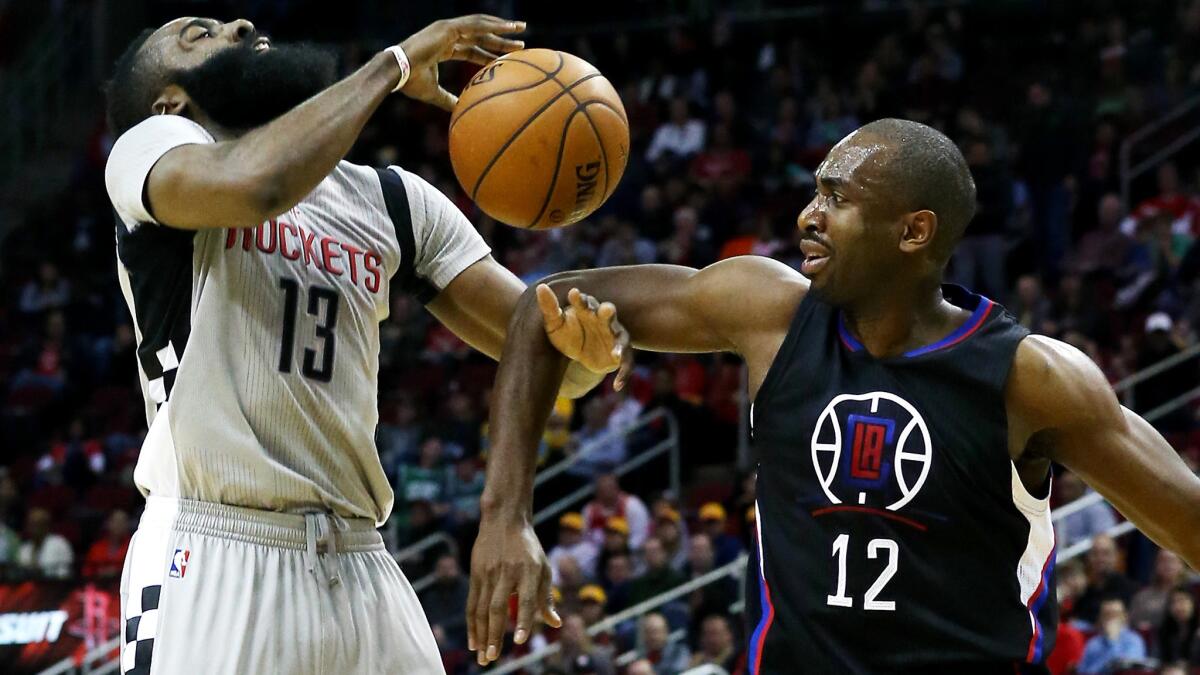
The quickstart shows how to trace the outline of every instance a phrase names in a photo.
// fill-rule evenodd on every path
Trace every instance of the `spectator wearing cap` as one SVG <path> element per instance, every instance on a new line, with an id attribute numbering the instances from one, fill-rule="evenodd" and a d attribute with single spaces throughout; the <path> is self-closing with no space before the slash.
<path id="1" fill-rule="evenodd" d="M 559 562 L 560 582 L 552 588 L 559 593 L 561 602 L 559 609 L 561 614 L 578 610 L 578 592 L 591 581 L 583 573 L 574 557 L 564 555 Z"/>
<path id="2" fill-rule="evenodd" d="M 84 559 L 81 576 L 88 579 L 110 579 L 119 578 L 123 570 L 124 561 L 131 537 L 129 514 L 120 508 L 111 513 L 105 522 L 105 534 L 90 547 Z"/>
<path id="3" fill-rule="evenodd" d="M 562 560 L 567 557 L 574 559 L 583 575 L 594 578 L 599 550 L 596 544 L 583 537 L 584 521 L 582 515 L 577 512 L 568 512 L 559 517 L 559 530 L 558 543 L 550 550 L 548 557 L 552 570 L 552 582 L 556 585 L 563 583 L 560 568 Z"/>
<path id="4" fill-rule="evenodd" d="M 702 506 L 699 512 L 699 517 L 703 527 L 703 531 L 710 537 L 715 553 L 715 566 L 720 566 L 735 560 L 742 551 L 742 546 L 738 539 L 727 532 L 727 515 L 725 509 L 719 502 L 708 502 Z"/>
<path id="5" fill-rule="evenodd" d="M 605 473 L 597 476 L 595 484 L 595 498 L 584 507 L 582 514 L 584 520 L 586 537 L 599 545 L 603 543 L 607 524 L 610 518 L 615 516 L 623 519 L 628 526 L 629 547 L 637 551 L 649 534 L 650 526 L 649 512 L 644 502 L 637 497 L 622 491 L 616 475 L 611 473 Z"/>
<path id="6" fill-rule="evenodd" d="M 69 542 L 62 536 L 51 532 L 51 515 L 46 509 L 34 508 L 28 512 L 26 526 L 28 538 L 21 546 L 18 553 L 18 566 L 22 568 L 29 574 L 50 579 L 65 579 L 70 577 L 74 560 L 74 553 Z"/>
<path id="7" fill-rule="evenodd" d="M 609 601 L 609 597 L 604 588 L 596 584 L 589 584 L 582 587 L 577 594 L 577 599 L 579 603 L 579 615 L 583 618 L 586 625 L 590 626 L 604 619 L 606 615 L 606 608 Z"/>
<path id="8" fill-rule="evenodd" d="M 642 552 L 643 570 L 640 576 L 632 582 L 630 589 L 630 604 L 633 605 L 673 589 L 683 583 L 685 579 L 681 573 L 672 568 L 663 542 L 656 537 L 649 537 L 644 544 Z"/>
<path id="9" fill-rule="evenodd" d="M 652 672 L 658 675 L 677 675 L 687 669 L 691 655 L 685 640 L 670 641 L 670 625 L 661 613 L 651 613 L 643 616 L 639 623 L 639 639 L 638 656 L 653 666 Z"/>
<path id="10" fill-rule="evenodd" d="M 682 572 L 687 564 L 687 550 L 681 514 L 676 510 L 664 504 L 661 508 L 656 509 L 654 535 L 662 544 L 668 558 L 670 566 L 677 571 Z"/>
<path id="11" fill-rule="evenodd" d="M 1134 387 L 1134 408 L 1143 414 L 1173 400 L 1193 388 L 1198 378 L 1195 363 L 1191 362 L 1168 369 L 1141 382 Z M 1164 312 L 1154 312 L 1145 321 L 1145 335 L 1137 359 L 1137 367 L 1139 371 L 1179 353 L 1182 349 L 1177 336 L 1173 334 L 1175 326 L 1171 316 Z M 1154 426 L 1164 432 L 1186 431 L 1192 424 L 1186 405 L 1171 412 L 1155 421 Z"/>

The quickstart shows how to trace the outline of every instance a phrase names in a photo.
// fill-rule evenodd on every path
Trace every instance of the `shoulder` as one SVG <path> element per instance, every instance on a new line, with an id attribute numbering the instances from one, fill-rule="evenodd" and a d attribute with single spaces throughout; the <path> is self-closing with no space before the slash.
<path id="1" fill-rule="evenodd" d="M 749 307 L 788 305 L 789 319 L 792 310 L 805 296 L 809 287 L 808 280 L 792 268 L 774 259 L 756 255 L 744 255 L 726 259 L 708 266 L 697 273 L 697 278 L 711 300 L 719 297 L 739 303 L 749 303 Z"/>
<path id="2" fill-rule="evenodd" d="M 1084 424 L 1109 418 L 1117 403 L 1111 386 L 1101 370 L 1087 355 L 1064 342 L 1040 335 L 1030 335 L 1021 341 L 1017 349 L 1006 390 L 1006 401 L 1010 414 L 1015 413 L 1035 431 L 1042 428 L 1071 424 Z"/>

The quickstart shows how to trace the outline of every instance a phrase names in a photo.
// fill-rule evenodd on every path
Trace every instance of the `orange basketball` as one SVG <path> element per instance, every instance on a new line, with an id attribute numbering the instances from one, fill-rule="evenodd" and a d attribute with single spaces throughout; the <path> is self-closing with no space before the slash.
<path id="1" fill-rule="evenodd" d="M 628 121 L 622 102 L 611 84 L 591 64 L 571 54 L 545 49 L 528 49 L 506 54 L 481 70 L 464 89 L 450 121 L 449 138 L 450 157 L 458 181 L 482 210 L 497 220 L 516 227 L 541 229 L 565 226 L 587 217 L 612 194 L 626 167 L 629 141 Z"/>

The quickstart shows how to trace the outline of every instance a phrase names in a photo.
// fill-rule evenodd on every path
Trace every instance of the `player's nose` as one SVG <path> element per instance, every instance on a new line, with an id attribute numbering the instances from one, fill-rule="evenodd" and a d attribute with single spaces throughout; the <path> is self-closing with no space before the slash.
<path id="1" fill-rule="evenodd" d="M 225 25 L 225 31 L 233 42 L 239 42 L 246 39 L 255 33 L 255 27 L 253 23 L 245 19 L 238 19 Z"/>
<path id="2" fill-rule="evenodd" d="M 822 231 L 824 228 L 820 210 L 816 208 L 817 200 L 813 199 L 799 215 L 797 219 L 797 227 L 802 231 Z"/>

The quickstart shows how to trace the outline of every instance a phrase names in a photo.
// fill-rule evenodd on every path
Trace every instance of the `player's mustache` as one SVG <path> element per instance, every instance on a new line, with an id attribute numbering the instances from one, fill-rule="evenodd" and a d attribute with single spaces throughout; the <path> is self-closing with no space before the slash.
<path id="1" fill-rule="evenodd" d="M 803 233 L 801 241 L 808 241 L 816 244 L 826 249 L 831 253 L 834 251 L 834 247 L 825 239 L 819 236 L 816 232 L 807 231 Z"/>

